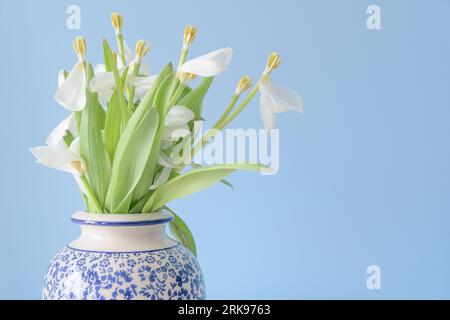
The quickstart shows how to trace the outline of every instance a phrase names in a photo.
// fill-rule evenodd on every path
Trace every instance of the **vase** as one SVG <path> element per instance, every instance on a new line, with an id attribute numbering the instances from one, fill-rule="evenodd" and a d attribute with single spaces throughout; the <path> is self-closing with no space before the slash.
<path id="1" fill-rule="evenodd" d="M 174 217 L 169 213 L 163 212 L 148 214 L 93 214 L 79 211 L 72 216 L 72 221 L 81 227 L 81 235 L 59 252 L 51 262 L 44 280 L 43 299 L 50 300 L 60 299 L 81 300 L 172 300 L 196 300 L 205 298 L 204 278 L 196 259 L 189 250 L 177 243 L 166 234 L 165 227 Z"/>

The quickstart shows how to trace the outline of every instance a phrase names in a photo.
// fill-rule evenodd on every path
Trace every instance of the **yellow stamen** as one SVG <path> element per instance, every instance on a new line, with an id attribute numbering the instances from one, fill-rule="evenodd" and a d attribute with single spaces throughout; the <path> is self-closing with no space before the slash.
<path id="1" fill-rule="evenodd" d="M 187 25 L 184 30 L 183 49 L 188 49 L 191 45 L 195 39 L 196 37 L 197 32 L 197 28 L 195 26 Z"/>
<path id="2" fill-rule="evenodd" d="M 249 89 L 253 85 L 252 80 L 249 76 L 246 75 L 242 77 L 238 83 L 236 90 L 236 94 L 239 95 L 243 92 Z"/>
<path id="3" fill-rule="evenodd" d="M 190 81 L 195 79 L 197 76 L 197 75 L 190 73 L 180 73 L 179 78 L 181 83 L 186 84 Z"/>
<path id="4" fill-rule="evenodd" d="M 86 52 L 86 41 L 84 37 L 80 37 L 80 35 L 78 38 L 77 36 L 73 42 L 73 46 L 75 51 L 80 60 L 84 59 Z"/>
<path id="5" fill-rule="evenodd" d="M 148 53 L 149 49 L 149 47 L 144 40 L 140 40 L 138 41 L 137 41 L 135 49 L 136 58 L 139 60 Z"/>
<path id="6" fill-rule="evenodd" d="M 275 52 L 272 52 L 269 57 L 267 63 L 266 67 L 265 72 L 269 74 L 280 65 L 282 61 L 280 56 L 279 53 Z"/>
<path id="7" fill-rule="evenodd" d="M 83 172 L 82 164 L 81 161 L 71 161 L 70 164 L 74 170 L 75 170 L 81 175 Z"/>
<path id="8" fill-rule="evenodd" d="M 120 33 L 123 25 L 123 16 L 116 12 L 115 12 L 111 14 L 111 18 L 112 24 L 114 28 L 116 33 Z"/>

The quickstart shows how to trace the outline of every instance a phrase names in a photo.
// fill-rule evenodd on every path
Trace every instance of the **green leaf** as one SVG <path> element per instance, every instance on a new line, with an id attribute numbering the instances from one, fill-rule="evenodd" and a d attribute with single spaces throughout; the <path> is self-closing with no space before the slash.
<path id="1" fill-rule="evenodd" d="M 101 132 L 104 125 L 104 111 L 98 101 L 97 94 L 90 92 L 88 88 L 86 91 L 86 105 L 81 115 L 80 134 L 80 154 L 84 161 L 86 166 L 85 171 L 86 176 L 102 207 L 104 204 L 105 198 L 108 186 L 110 175 L 110 161 L 107 155 L 102 138 Z M 93 70 L 90 64 L 87 69 L 87 79 L 89 83 L 93 76 Z"/>
<path id="2" fill-rule="evenodd" d="M 197 257 L 197 249 L 195 241 L 193 236 L 188 226 L 176 213 L 166 206 L 165 205 L 165 209 L 172 213 L 174 217 L 173 221 L 169 223 L 169 229 L 175 239 L 190 251 L 191 251 L 194 256 Z"/>
<path id="3" fill-rule="evenodd" d="M 126 125 L 126 116 L 123 109 L 120 104 L 120 100 L 119 95 L 123 95 L 123 88 L 116 87 L 112 96 L 108 104 L 108 107 L 106 112 L 105 127 L 105 144 L 111 159 L 114 159 L 115 151 L 119 140 L 122 133 L 125 129 Z M 122 82 L 124 82 L 127 74 L 128 68 L 124 72 L 122 76 Z"/>
<path id="4" fill-rule="evenodd" d="M 153 103 L 157 108 L 159 112 L 160 116 L 165 116 L 167 110 L 166 109 L 168 105 L 170 99 L 173 93 L 174 89 L 174 73 L 171 73 L 165 77 L 158 89 Z"/>
<path id="5" fill-rule="evenodd" d="M 153 212 L 172 200 L 185 197 L 189 195 L 207 188 L 211 186 L 237 170 L 259 170 L 265 167 L 264 166 L 255 164 L 223 164 L 193 169 L 176 177 L 162 185 L 154 192 L 145 205 L 142 212 Z"/>
<path id="6" fill-rule="evenodd" d="M 195 115 L 195 120 L 199 120 L 201 118 L 202 110 L 202 105 L 204 98 L 210 87 L 213 81 L 214 77 L 203 78 L 203 79 L 199 86 L 191 91 L 187 94 L 181 99 L 177 103 L 178 105 L 182 105 L 193 111 Z"/>
<path id="7" fill-rule="evenodd" d="M 142 175 L 151 152 L 153 148 L 154 139 L 158 125 L 158 114 L 155 108 L 146 109 L 143 114 L 136 112 L 130 119 L 126 128 L 119 141 L 112 167 L 111 180 L 106 198 L 106 207 L 112 213 L 128 213 L 131 202 L 133 192 Z"/>
<path id="8" fill-rule="evenodd" d="M 173 66 L 170 63 L 164 67 L 160 72 L 151 87 L 147 92 L 143 98 L 140 104 L 149 104 L 152 106 L 157 106 L 156 104 L 156 100 L 161 87 L 163 83 L 169 76 L 174 74 Z"/>
<path id="9" fill-rule="evenodd" d="M 148 190 L 144 196 L 140 199 L 134 202 L 132 202 L 132 206 L 129 212 L 132 213 L 141 213 L 144 206 L 153 192 L 154 191 Z"/>
<path id="10" fill-rule="evenodd" d="M 234 189 L 234 187 L 228 180 L 224 179 L 223 179 L 219 181 L 221 182 L 221 183 L 231 188 L 232 189 Z M 194 163 L 191 163 L 191 167 L 194 168 L 198 168 L 203 167 L 202 165 Z"/>
<path id="11" fill-rule="evenodd" d="M 160 118 L 160 121 L 157 133 L 155 139 L 154 148 L 149 156 L 145 169 L 133 195 L 132 203 L 139 201 L 143 197 L 144 197 L 152 183 L 156 170 L 156 166 L 160 148 L 162 134 L 164 129 L 165 109 L 166 104 L 170 98 L 172 87 L 172 81 L 175 77 L 173 71 L 168 73 L 160 85 L 154 97 L 153 104 L 158 110 Z"/>
<path id="12" fill-rule="evenodd" d="M 117 98 L 120 111 L 121 117 L 123 117 L 122 122 L 127 123 L 131 115 L 127 107 L 127 103 L 123 91 L 125 81 L 125 77 L 122 79 L 115 60 L 113 56 L 112 52 L 106 39 L 103 39 L 103 46 L 105 62 L 105 66 L 111 70 L 114 76 L 115 80 L 116 88 L 120 88 L 123 90 L 119 90 Z M 123 73 L 126 74 L 127 70 Z"/>
<path id="13" fill-rule="evenodd" d="M 103 54 L 104 58 L 105 70 L 107 72 L 111 72 L 112 70 L 112 64 L 115 64 L 117 68 L 117 64 L 112 54 L 112 52 L 106 39 L 103 39 Z M 111 52 L 111 55 L 109 55 L 109 52 Z M 112 56 L 112 60 L 111 58 Z"/>
<path id="14" fill-rule="evenodd" d="M 114 159 L 115 151 L 119 140 L 121 135 L 123 123 L 122 118 L 120 114 L 120 107 L 118 99 L 118 94 L 120 94 L 120 89 L 116 88 L 112 96 L 107 108 L 105 124 L 105 132 L 104 136 L 105 144 L 111 159 Z"/>

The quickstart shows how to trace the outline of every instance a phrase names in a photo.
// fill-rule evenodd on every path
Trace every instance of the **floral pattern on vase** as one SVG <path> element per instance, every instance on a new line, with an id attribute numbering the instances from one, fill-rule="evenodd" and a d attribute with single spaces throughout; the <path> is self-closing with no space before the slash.
<path id="1" fill-rule="evenodd" d="M 54 257 L 49 267 L 45 280 L 43 294 L 43 299 L 71 300 L 86 299 L 94 300 L 121 299 L 129 300 L 134 299 L 157 300 L 185 299 L 192 300 L 205 298 L 204 280 L 199 266 L 196 260 L 190 252 L 179 244 L 170 248 L 150 251 L 125 253 L 103 252 L 93 252 L 74 249 L 66 247 Z"/>

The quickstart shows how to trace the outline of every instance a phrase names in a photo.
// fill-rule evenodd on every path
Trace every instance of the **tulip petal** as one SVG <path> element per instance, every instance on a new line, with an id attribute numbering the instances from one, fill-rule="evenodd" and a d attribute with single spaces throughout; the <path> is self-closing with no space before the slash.
<path id="1" fill-rule="evenodd" d="M 275 116 L 271 109 L 272 107 L 272 101 L 268 90 L 267 89 L 266 85 L 265 85 L 261 83 L 260 86 L 260 112 L 262 120 L 264 127 L 268 130 L 274 129 L 275 125 Z"/>
<path id="2" fill-rule="evenodd" d="M 233 51 L 229 46 L 228 48 L 220 49 L 191 60 L 183 64 L 180 69 L 180 72 L 186 73 L 190 73 L 204 77 L 208 77 L 215 76 L 224 71 L 227 67 L 231 60 L 232 55 Z"/>
<path id="3" fill-rule="evenodd" d="M 73 113 L 71 113 L 71 114 L 60 123 L 59 123 L 55 129 L 53 129 L 49 136 L 47 138 L 46 142 L 48 146 L 53 147 L 65 148 L 66 146 L 65 142 L 64 141 L 64 135 L 65 137 L 67 131 L 69 131 L 73 134 L 76 134 L 77 130 L 76 122 L 75 117 Z"/>
<path id="4" fill-rule="evenodd" d="M 76 137 L 72 142 L 69 148 L 68 149 L 69 151 L 74 153 L 78 155 L 80 154 L 80 138 L 78 137 Z"/>
<path id="5" fill-rule="evenodd" d="M 101 71 L 105 68 L 100 67 L 103 65 L 97 65 L 96 67 L 97 71 L 96 71 L 94 76 L 89 84 L 91 92 L 97 92 L 100 104 L 105 108 L 106 108 L 114 92 L 115 84 L 115 79 L 112 72 Z"/>
<path id="6" fill-rule="evenodd" d="M 75 153 L 68 150 L 46 146 L 40 146 L 42 147 L 29 148 L 35 157 L 37 162 L 45 166 L 58 170 L 66 172 L 72 173 L 76 172 L 71 165 L 71 161 L 82 161 L 79 155 Z"/>
<path id="7" fill-rule="evenodd" d="M 164 167 L 172 168 L 176 168 L 177 166 L 177 165 L 173 163 L 172 159 L 163 152 L 160 151 L 158 157 L 158 164 Z"/>
<path id="8" fill-rule="evenodd" d="M 190 132 L 189 128 L 186 124 L 175 127 L 165 127 L 163 131 L 162 139 L 166 141 L 175 141 L 181 138 L 183 138 L 190 134 Z"/>
<path id="9" fill-rule="evenodd" d="M 162 140 L 161 143 L 160 149 L 162 150 L 166 150 L 168 148 L 172 146 L 172 142 L 167 140 Z"/>
<path id="10" fill-rule="evenodd" d="M 140 88 L 148 90 L 151 87 L 158 76 L 157 75 L 153 76 L 136 76 L 130 75 L 126 77 L 129 84 L 135 86 L 136 88 Z"/>
<path id="11" fill-rule="evenodd" d="M 266 84 L 262 86 L 262 90 L 266 90 L 267 94 L 267 98 L 270 106 L 270 110 L 275 113 L 286 112 L 292 110 L 292 111 L 303 112 L 304 108 L 303 98 L 296 92 L 292 90 L 274 85 L 268 80 Z"/>
<path id="12" fill-rule="evenodd" d="M 69 75 L 57 90 L 55 94 L 55 100 L 63 106 L 69 110 L 74 111 L 81 111 L 85 107 L 86 101 L 86 80 L 84 66 L 82 62 L 78 62 L 71 71 Z"/>
<path id="13" fill-rule="evenodd" d="M 65 75 L 67 71 L 63 69 L 61 69 L 58 74 L 58 88 L 61 87 L 62 83 L 65 81 L 66 77 L 66 75 Z"/>
<path id="14" fill-rule="evenodd" d="M 106 68 L 105 64 L 99 64 L 95 65 L 94 69 L 94 73 L 102 72 L 106 72 Z"/>
<path id="15" fill-rule="evenodd" d="M 171 171 L 171 168 L 165 167 L 156 175 L 156 178 L 152 186 L 150 186 L 149 190 L 155 190 L 161 185 L 165 183 L 169 179 Z"/>
<path id="16" fill-rule="evenodd" d="M 73 176 L 77 183 L 80 189 L 83 194 L 88 195 L 87 190 L 82 180 L 81 179 L 80 174 L 77 172 L 73 172 Z"/>
<path id="17" fill-rule="evenodd" d="M 110 90 L 115 88 L 115 80 L 114 76 L 112 72 L 101 71 L 97 71 L 91 81 L 89 85 L 92 92 L 100 93 L 101 92 L 106 90 Z"/>
<path id="18" fill-rule="evenodd" d="M 165 126 L 168 127 L 175 127 L 180 126 L 186 124 L 192 120 L 193 120 L 195 116 L 194 112 L 184 106 L 178 105 L 174 105 L 170 110 L 166 117 L 165 122 Z"/>
<path id="19" fill-rule="evenodd" d="M 139 69 L 139 73 L 140 75 L 149 76 L 150 74 L 150 68 L 149 64 L 145 61 L 141 61 L 140 67 Z"/>
<path id="20" fill-rule="evenodd" d="M 268 130 L 274 129 L 275 125 L 275 116 L 273 112 L 268 108 L 267 104 L 265 104 L 262 102 L 263 98 L 261 95 L 260 112 L 261 116 L 264 127 Z"/>

